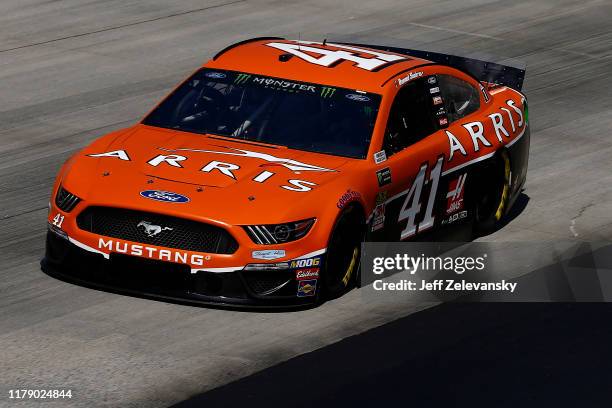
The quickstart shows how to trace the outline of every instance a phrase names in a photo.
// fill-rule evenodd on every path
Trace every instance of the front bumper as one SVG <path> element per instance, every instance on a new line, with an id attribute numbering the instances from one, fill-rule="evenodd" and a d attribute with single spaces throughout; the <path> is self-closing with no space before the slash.
<path id="1" fill-rule="evenodd" d="M 49 231 L 47 235 L 45 256 L 41 263 L 42 270 L 52 276 L 82 285 L 141 296 L 180 302 L 220 306 L 276 308 L 303 307 L 315 304 L 320 296 L 297 297 L 298 283 L 294 270 L 268 271 L 200 272 L 192 273 L 188 265 L 152 260 L 144 258 L 119 254 L 111 254 L 107 260 L 102 255 L 86 251 Z"/>

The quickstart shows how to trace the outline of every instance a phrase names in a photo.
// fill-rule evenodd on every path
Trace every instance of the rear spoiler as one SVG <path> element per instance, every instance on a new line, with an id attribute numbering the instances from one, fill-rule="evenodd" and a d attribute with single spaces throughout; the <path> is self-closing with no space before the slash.
<path id="1" fill-rule="evenodd" d="M 478 59 L 458 56 L 422 50 L 403 48 L 392 46 L 383 46 L 355 43 L 337 42 L 341 44 L 357 46 L 402 54 L 431 61 L 440 64 L 449 66 L 455 68 L 472 76 L 478 81 L 490 84 L 507 86 L 516 90 L 521 91 L 526 71 L 525 65 L 519 66 L 504 65 Z"/>

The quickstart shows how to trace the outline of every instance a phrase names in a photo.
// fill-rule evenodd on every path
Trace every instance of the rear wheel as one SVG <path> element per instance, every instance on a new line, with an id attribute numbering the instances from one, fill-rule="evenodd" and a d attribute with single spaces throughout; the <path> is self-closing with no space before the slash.
<path id="1" fill-rule="evenodd" d="M 342 213 L 336 224 L 329 241 L 324 272 L 322 276 L 323 292 L 325 297 L 330 298 L 338 297 L 355 285 L 360 265 L 361 248 L 361 244 L 364 238 L 365 222 L 361 213 L 356 206 L 351 206 Z"/>
<path id="2" fill-rule="evenodd" d="M 510 195 L 510 184 L 511 168 L 508 153 L 504 150 L 492 160 L 479 170 L 480 175 L 477 178 L 480 192 L 475 200 L 475 212 L 474 229 L 479 234 L 486 234 L 491 232 L 498 228 L 507 212 Z"/>

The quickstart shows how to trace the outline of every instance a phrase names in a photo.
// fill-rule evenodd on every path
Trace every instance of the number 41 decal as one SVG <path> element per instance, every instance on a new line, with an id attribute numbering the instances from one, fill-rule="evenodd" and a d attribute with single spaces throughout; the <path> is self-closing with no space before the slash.
<path id="1" fill-rule="evenodd" d="M 53 219 L 53 225 L 59 228 L 61 228 L 62 225 L 64 220 L 64 216 L 58 213 Z"/>
<path id="2" fill-rule="evenodd" d="M 432 227 L 434 224 L 434 218 L 433 209 L 441 173 L 444 156 L 440 156 L 430 173 L 428 182 L 431 182 L 431 186 L 424 217 L 422 221 L 417 225 L 416 218 L 421 209 L 420 199 L 422 190 L 425 183 L 425 178 L 427 171 L 428 163 L 422 164 L 416 177 L 406 197 L 399 214 L 398 223 L 407 219 L 407 225 L 401 233 L 401 240 L 406 239 L 420 232 Z"/>

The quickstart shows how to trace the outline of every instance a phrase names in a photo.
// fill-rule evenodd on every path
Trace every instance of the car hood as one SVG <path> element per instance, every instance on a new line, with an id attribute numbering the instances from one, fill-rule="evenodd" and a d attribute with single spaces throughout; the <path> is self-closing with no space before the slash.
<path id="1" fill-rule="evenodd" d="M 129 129 L 113 133 L 96 141 L 78 154 L 63 182 L 65 187 L 91 203 L 168 212 L 185 212 L 232 223 L 252 223 L 254 217 L 261 223 L 282 221 L 281 218 L 301 217 L 301 209 L 310 202 L 321 204 L 320 197 L 339 176 L 357 160 L 254 143 L 229 140 L 224 138 L 138 125 Z M 141 193 L 148 190 L 169 191 L 189 197 L 189 201 L 185 203 L 160 202 L 143 197 Z"/>

